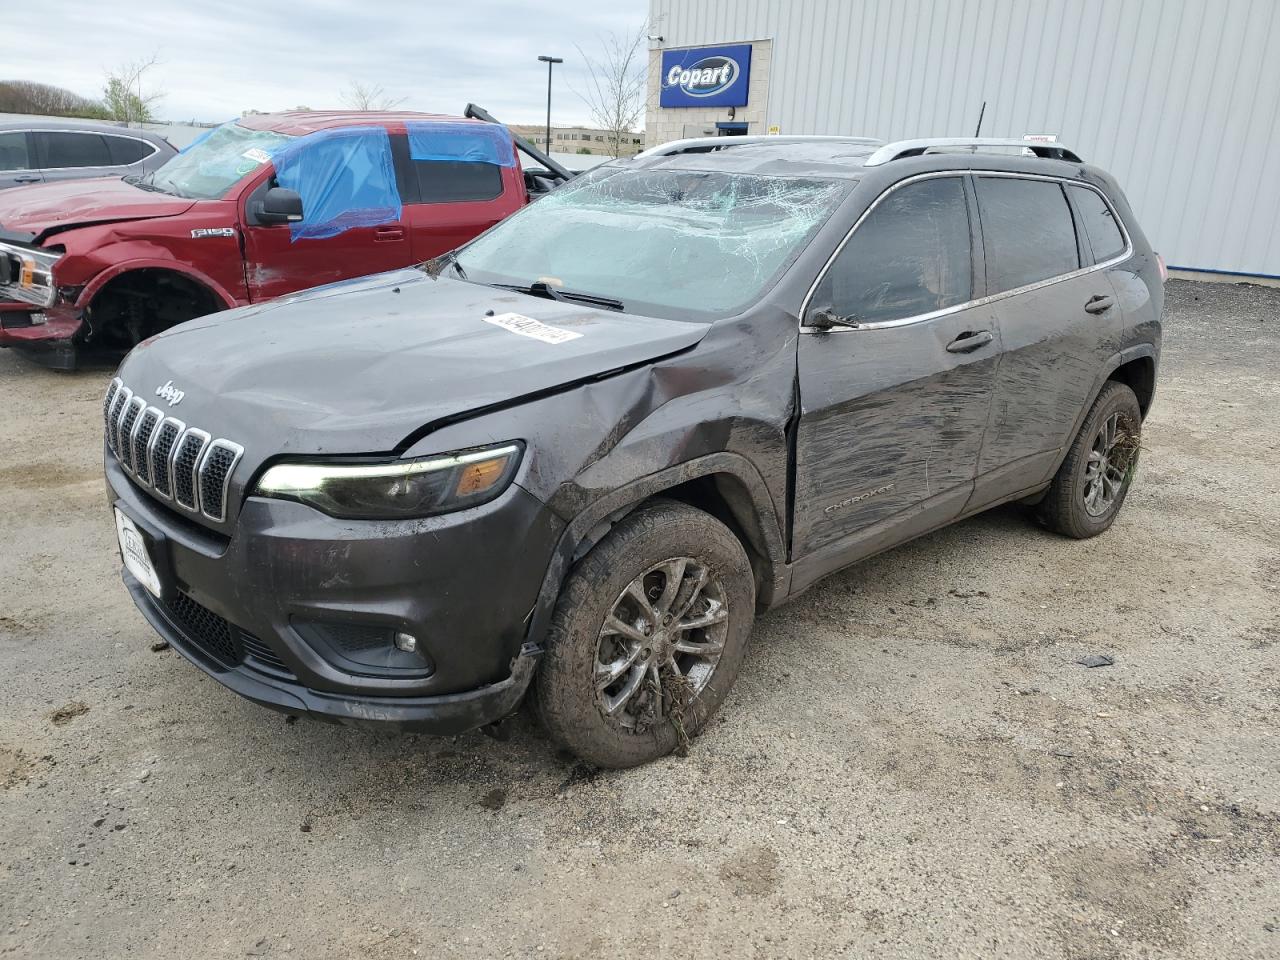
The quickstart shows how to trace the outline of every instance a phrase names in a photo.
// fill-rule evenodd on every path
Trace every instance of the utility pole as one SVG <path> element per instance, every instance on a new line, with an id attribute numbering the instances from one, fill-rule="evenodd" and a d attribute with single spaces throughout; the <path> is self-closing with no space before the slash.
<path id="1" fill-rule="evenodd" d="M 541 62 L 546 62 L 548 71 L 546 127 L 545 131 L 546 137 L 545 152 L 551 153 L 551 144 L 550 140 L 551 128 L 551 103 L 552 73 L 553 65 L 564 62 L 562 58 L 541 55 L 537 58 Z"/>

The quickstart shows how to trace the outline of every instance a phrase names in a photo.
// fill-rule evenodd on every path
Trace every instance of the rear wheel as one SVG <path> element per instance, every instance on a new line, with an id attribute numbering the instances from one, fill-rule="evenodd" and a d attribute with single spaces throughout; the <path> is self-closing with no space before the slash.
<path id="1" fill-rule="evenodd" d="M 723 700 L 740 669 L 754 615 L 754 578 L 742 544 L 722 523 L 699 510 L 672 501 L 656 501 L 623 519 L 574 569 L 557 604 L 535 690 L 538 713 L 551 738 L 593 765 L 617 768 L 635 766 L 685 747 Z"/>
<path id="2" fill-rule="evenodd" d="M 1064 535 L 1079 539 L 1095 536 L 1111 527 L 1124 501 L 1136 470 L 1141 436 L 1141 408 L 1131 387 L 1109 380 L 1094 403 L 1040 507 L 1039 517 L 1046 526 Z"/>

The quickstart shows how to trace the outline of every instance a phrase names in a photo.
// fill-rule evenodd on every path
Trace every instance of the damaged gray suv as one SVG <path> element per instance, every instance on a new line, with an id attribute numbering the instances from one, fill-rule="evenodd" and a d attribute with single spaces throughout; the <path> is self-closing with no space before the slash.
<path id="1" fill-rule="evenodd" d="M 269 708 L 446 735 L 498 723 L 529 697 L 551 738 L 591 763 L 619 768 L 657 758 L 686 742 L 722 702 L 742 667 L 754 616 L 851 563 L 1008 500 L 1034 504 L 1044 525 L 1071 538 L 1092 537 L 1111 526 L 1132 482 L 1142 421 L 1153 401 L 1165 275 L 1114 180 L 1058 144 L 767 137 L 675 142 L 581 176 L 451 254 L 423 265 L 186 322 L 143 343 L 125 359 L 105 398 L 106 473 L 128 588 L 143 615 L 180 653 L 232 690 Z"/>

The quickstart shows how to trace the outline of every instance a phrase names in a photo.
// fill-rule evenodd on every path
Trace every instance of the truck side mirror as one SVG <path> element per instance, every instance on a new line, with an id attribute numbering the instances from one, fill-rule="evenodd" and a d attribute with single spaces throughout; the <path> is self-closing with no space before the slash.
<path id="1" fill-rule="evenodd" d="M 271 187 L 265 194 L 254 212 L 255 218 L 260 224 L 269 225 L 293 223 L 303 221 L 303 207 L 301 198 L 296 191 L 280 187 Z"/>

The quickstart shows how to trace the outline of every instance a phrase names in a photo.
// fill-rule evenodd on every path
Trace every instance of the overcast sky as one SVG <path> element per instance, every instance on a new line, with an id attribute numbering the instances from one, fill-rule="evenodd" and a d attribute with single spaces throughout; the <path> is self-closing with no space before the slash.
<path id="1" fill-rule="evenodd" d="M 156 110 L 159 119 L 217 121 L 239 116 L 246 109 L 273 111 L 303 105 L 316 109 L 340 107 L 342 90 L 353 79 L 380 85 L 393 97 L 404 97 L 402 108 L 456 114 L 470 101 L 480 104 L 506 123 L 541 122 L 545 116 L 546 65 L 535 60 L 541 53 L 565 58 L 565 64 L 555 66 L 552 123 L 586 123 L 588 112 L 573 90 L 583 89 L 585 77 L 575 43 L 592 56 L 600 56 L 600 36 L 611 31 L 625 33 L 640 28 L 648 12 L 648 0 L 366 0 L 362 3 L 310 0 L 298 3 L 154 0 L 127 3 L 39 0 L 38 15 L 6 16 L 0 79 L 27 79 L 65 87 L 85 96 L 100 98 L 105 71 L 121 62 L 157 55 L 163 61 L 148 74 L 149 85 L 166 93 Z"/>

